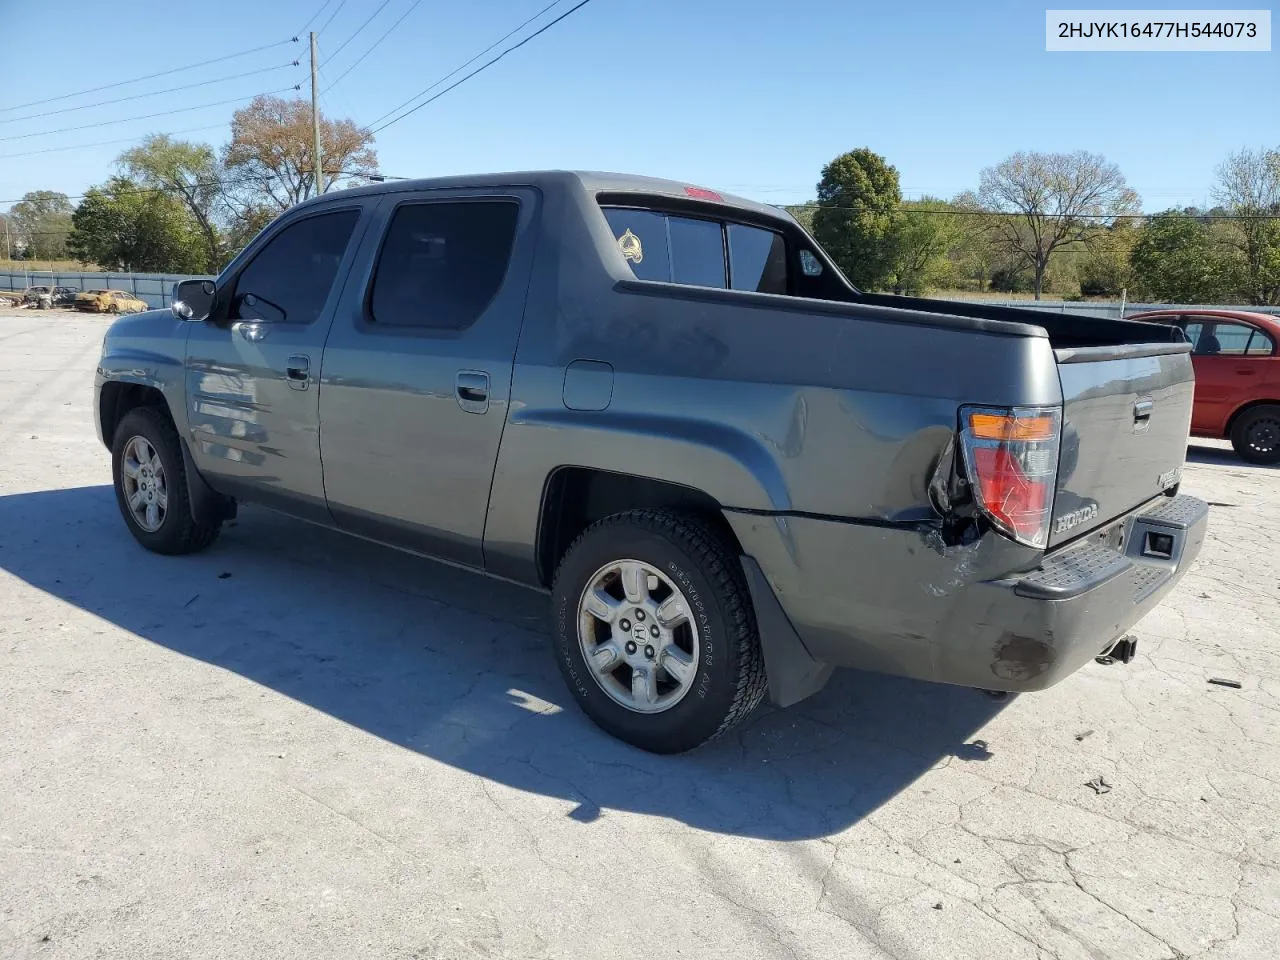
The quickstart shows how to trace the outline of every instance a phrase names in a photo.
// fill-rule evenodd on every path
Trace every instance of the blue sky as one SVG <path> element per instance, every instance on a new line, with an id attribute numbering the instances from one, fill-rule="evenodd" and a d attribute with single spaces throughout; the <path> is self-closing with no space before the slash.
<path id="1" fill-rule="evenodd" d="M 1094 150 L 1117 162 L 1149 211 L 1208 199 L 1216 164 L 1242 146 L 1280 146 L 1280 53 L 1045 53 L 1043 4 L 927 2 L 866 5 L 830 0 L 789 3 L 761 0 L 593 0 L 586 7 L 466 84 L 378 135 L 376 146 L 384 173 L 413 176 L 544 167 L 605 169 L 672 177 L 778 203 L 809 199 L 823 164 L 844 150 L 867 145 L 898 167 L 905 196 L 949 195 L 976 185 L 981 170 L 1017 150 Z M 290 37 L 319 9 L 323 0 L 134 0 L 120 7 L 95 0 L 53 0 L 44 4 L 0 0 L 7 38 L 45 36 L 75 56 L 10 59 L 0 109 L 196 62 Z M 78 98 L 0 112 L 1 120 L 272 67 L 298 57 L 303 65 L 152 97 L 0 125 L 0 202 L 39 188 L 75 193 L 106 178 L 125 143 L 23 156 L 11 154 L 211 126 L 183 137 L 222 144 L 235 103 L 125 123 L 125 118 L 238 97 L 307 81 L 305 42 Z M 422 0 L 392 35 L 323 97 L 323 110 L 367 124 L 465 61 L 550 0 Z M 381 0 L 347 0 L 320 37 L 322 76 L 334 81 L 414 0 L 394 0 L 333 60 L 325 60 L 376 9 Z M 102 121 L 112 124 L 52 135 L 20 135 Z M 547 18 L 577 1 L 564 0 Z"/>

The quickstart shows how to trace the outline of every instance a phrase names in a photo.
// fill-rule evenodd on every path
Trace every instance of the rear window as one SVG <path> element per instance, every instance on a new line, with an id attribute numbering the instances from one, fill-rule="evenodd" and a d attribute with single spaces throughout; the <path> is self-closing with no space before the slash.
<path id="1" fill-rule="evenodd" d="M 651 210 L 607 207 L 603 211 L 624 259 L 638 279 L 709 287 L 781 294 L 789 292 L 786 242 L 781 234 L 762 228 L 710 219 L 688 217 Z"/>

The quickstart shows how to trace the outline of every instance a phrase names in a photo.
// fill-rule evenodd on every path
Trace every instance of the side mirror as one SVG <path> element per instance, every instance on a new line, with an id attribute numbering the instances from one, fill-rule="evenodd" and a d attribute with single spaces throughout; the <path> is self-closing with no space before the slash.
<path id="1" fill-rule="evenodd" d="M 174 285 L 171 311 L 176 318 L 181 320 L 202 321 L 208 318 L 214 302 L 215 288 L 213 281 L 205 279 L 182 280 Z"/>

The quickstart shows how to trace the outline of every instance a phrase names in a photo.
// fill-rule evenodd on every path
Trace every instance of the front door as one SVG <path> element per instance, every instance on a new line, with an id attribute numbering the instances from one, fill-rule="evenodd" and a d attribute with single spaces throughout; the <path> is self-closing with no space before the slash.
<path id="1" fill-rule="evenodd" d="M 191 326 L 187 347 L 186 373 L 191 452 L 199 468 L 218 490 L 314 519 L 327 520 L 320 457 L 317 412 L 320 361 L 338 290 L 362 210 L 356 205 L 301 216 L 282 224 L 260 243 L 233 275 L 220 281 L 211 319 Z"/>
<path id="2" fill-rule="evenodd" d="M 533 253 L 536 194 L 515 188 L 499 196 L 440 190 L 387 196 L 361 256 L 363 279 L 349 283 L 325 350 L 320 395 L 320 439 L 324 454 L 324 483 L 330 510 L 340 526 L 357 533 L 472 566 L 483 566 L 482 546 L 487 505 L 499 443 L 508 412 L 514 355 L 523 315 Z"/>

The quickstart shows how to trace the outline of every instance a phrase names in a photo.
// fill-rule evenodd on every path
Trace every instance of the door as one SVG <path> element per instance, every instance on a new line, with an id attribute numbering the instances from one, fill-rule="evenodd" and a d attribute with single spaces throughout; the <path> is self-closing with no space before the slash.
<path id="1" fill-rule="evenodd" d="M 1195 317 L 1188 320 L 1184 328 L 1193 345 L 1192 358 L 1196 376 L 1195 401 L 1192 432 L 1217 436 L 1224 435 L 1229 417 L 1242 405 L 1257 396 L 1275 348 L 1271 339 L 1266 332 L 1242 321 Z"/>
<path id="2" fill-rule="evenodd" d="M 320 361 L 340 278 L 345 275 L 361 208 L 354 205 L 303 215 L 284 222 L 263 239 L 229 277 L 221 278 L 210 320 L 191 325 L 186 358 L 186 391 L 192 456 L 216 489 L 312 519 L 328 520 L 321 472 L 317 402 Z"/>
<path id="3" fill-rule="evenodd" d="M 324 354 L 320 409 L 325 489 L 329 507 L 339 525 L 356 533 L 471 566 L 482 567 L 484 526 L 495 461 L 509 406 L 513 361 L 523 313 L 533 254 L 536 193 L 514 189 L 502 196 L 440 191 L 389 195 L 364 245 L 369 251 L 362 281 L 348 284 Z"/>

